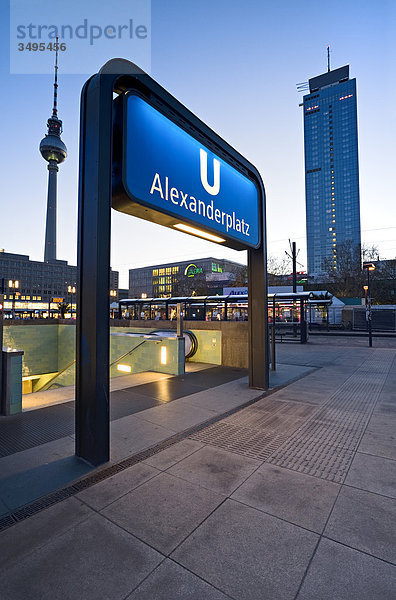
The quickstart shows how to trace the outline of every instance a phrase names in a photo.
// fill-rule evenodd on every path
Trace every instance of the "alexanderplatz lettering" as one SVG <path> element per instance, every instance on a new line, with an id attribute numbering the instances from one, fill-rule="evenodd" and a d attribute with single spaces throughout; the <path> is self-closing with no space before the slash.
<path id="1" fill-rule="evenodd" d="M 265 193 L 261 178 L 255 167 L 236 151 L 163 88 L 135 65 L 122 59 L 113 59 L 85 83 L 81 97 L 78 245 L 78 267 L 76 361 L 76 455 L 95 465 L 108 461 L 110 448 L 109 435 L 109 287 L 111 208 L 235 248 L 248 251 L 249 309 L 249 386 L 261 389 L 268 389 L 266 250 L 265 221 Z M 192 275 L 195 265 L 188 265 L 187 276 Z M 139 257 L 145 248 L 136 248 Z"/>
<path id="2" fill-rule="evenodd" d="M 156 172 L 152 186 L 150 190 L 150 194 L 159 193 L 161 199 L 166 201 L 170 200 L 173 204 L 193 213 L 199 217 L 202 217 L 215 222 L 225 228 L 227 233 L 233 230 L 237 232 L 242 233 L 247 237 L 250 237 L 250 224 L 244 222 L 246 220 L 237 218 L 235 212 L 229 213 L 214 207 L 214 201 L 212 200 L 207 205 L 204 200 L 196 199 L 195 197 L 173 187 L 169 190 L 169 178 L 165 176 L 164 192 L 161 180 L 160 175 Z M 186 214 L 187 219 L 194 218 Z M 172 206 L 171 208 L 167 210 L 172 210 Z"/>

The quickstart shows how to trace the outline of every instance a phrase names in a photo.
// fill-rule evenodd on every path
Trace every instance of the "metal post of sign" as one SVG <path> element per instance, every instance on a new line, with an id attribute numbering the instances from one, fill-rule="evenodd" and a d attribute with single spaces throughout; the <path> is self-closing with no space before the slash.
<path id="1" fill-rule="evenodd" d="M 106 77 L 95 75 L 83 87 L 81 102 L 78 249 L 77 324 L 76 370 L 76 454 L 94 466 L 109 460 L 109 319 L 108 309 L 110 254 L 110 222 L 112 125 L 111 121 L 112 107 L 112 86 Z"/>
<path id="2" fill-rule="evenodd" d="M 249 387 L 268 390 L 269 382 L 268 331 L 268 309 L 266 240 L 266 205 L 264 188 L 262 188 L 262 199 L 261 214 L 262 236 L 261 246 L 258 249 L 248 250 L 248 277 L 249 299 Z"/>
<path id="3" fill-rule="evenodd" d="M 121 75 L 136 75 L 138 68 L 127 61 L 117 61 L 122 64 L 122 71 L 111 72 L 104 67 L 86 82 L 83 88 L 81 98 L 79 194 L 78 251 L 77 316 L 76 357 L 76 454 L 94 466 L 110 460 L 109 416 L 109 333 L 110 248 L 112 161 L 112 108 L 115 85 Z"/>

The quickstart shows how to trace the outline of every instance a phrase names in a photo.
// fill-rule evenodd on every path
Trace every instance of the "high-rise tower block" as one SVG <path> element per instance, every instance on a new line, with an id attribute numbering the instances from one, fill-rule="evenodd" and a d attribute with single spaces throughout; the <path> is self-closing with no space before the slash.
<path id="1" fill-rule="evenodd" d="M 349 250 L 355 257 L 359 253 L 361 240 L 359 188 L 358 143 L 356 86 L 356 79 L 349 79 L 349 65 L 331 71 L 328 61 L 328 72 L 308 80 L 310 93 L 303 97 L 306 207 L 307 245 L 308 273 L 314 276 L 339 269 L 340 253 Z"/>

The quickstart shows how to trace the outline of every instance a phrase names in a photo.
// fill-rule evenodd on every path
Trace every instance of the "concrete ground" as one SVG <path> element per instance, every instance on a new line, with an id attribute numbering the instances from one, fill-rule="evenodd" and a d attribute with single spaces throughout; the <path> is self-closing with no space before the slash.
<path id="1" fill-rule="evenodd" d="M 34 503 L 16 510 L 0 534 L 0 599 L 109 599 L 148 600 L 207 599 L 390 600 L 396 597 L 396 345 L 394 340 L 368 348 L 362 339 L 329 339 L 314 336 L 306 346 L 287 343 L 277 345 L 278 362 L 288 366 L 276 372 L 280 380 L 294 370 L 305 376 L 223 418 L 221 414 L 257 398 L 257 391 L 249 390 L 243 377 L 113 421 L 112 466 L 100 471 L 95 484 L 95 474 L 82 472 L 65 500 L 57 501 L 53 494 L 41 510 Z M 9 467 L 9 477 L 26 473 L 26 461 L 32 471 L 43 467 L 43 456 L 51 463 L 57 451 L 63 457 L 65 440 L 57 440 L 58 449 L 41 446 L 0 460 L 1 473 Z"/>

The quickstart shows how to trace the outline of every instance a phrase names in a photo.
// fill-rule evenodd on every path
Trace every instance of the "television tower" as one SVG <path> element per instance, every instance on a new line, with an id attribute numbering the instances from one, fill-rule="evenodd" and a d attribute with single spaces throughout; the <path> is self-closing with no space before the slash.
<path id="1" fill-rule="evenodd" d="M 55 74 L 54 85 L 54 97 L 52 115 L 47 122 L 48 132 L 40 143 L 40 152 L 43 157 L 48 163 L 48 189 L 45 238 L 44 261 L 48 262 L 56 260 L 56 223 L 57 201 L 57 182 L 58 164 L 62 163 L 67 157 L 67 150 L 66 146 L 61 139 L 62 127 L 62 122 L 57 115 L 57 91 L 58 85 L 57 81 L 58 63 L 58 38 L 56 38 Z"/>

